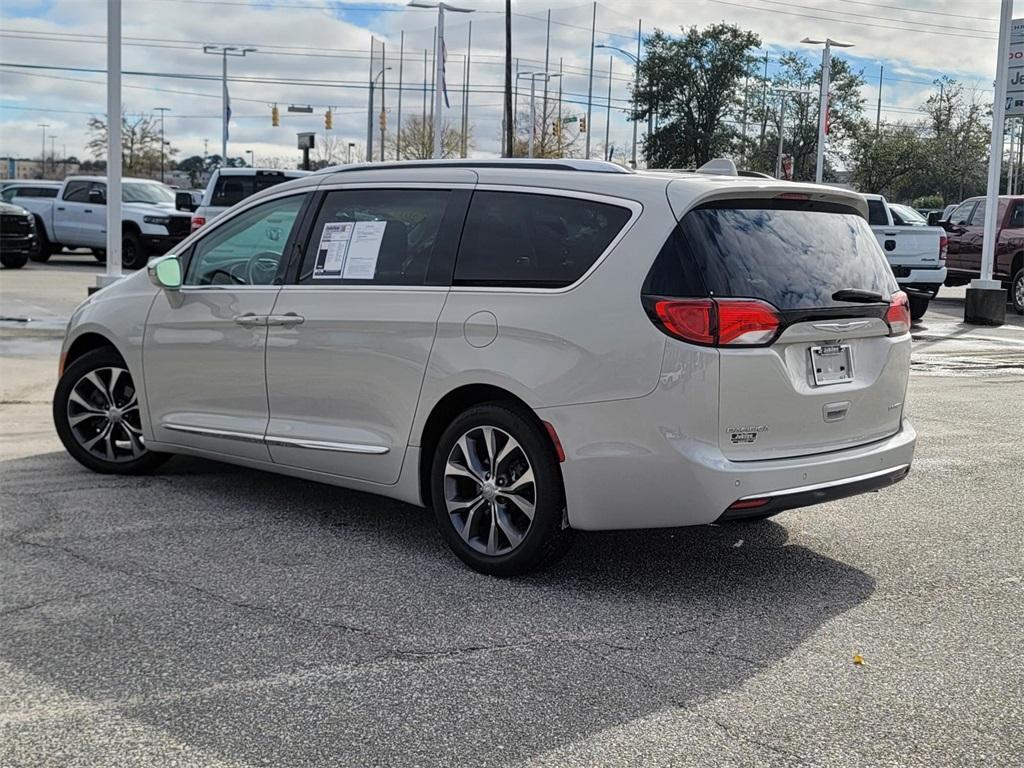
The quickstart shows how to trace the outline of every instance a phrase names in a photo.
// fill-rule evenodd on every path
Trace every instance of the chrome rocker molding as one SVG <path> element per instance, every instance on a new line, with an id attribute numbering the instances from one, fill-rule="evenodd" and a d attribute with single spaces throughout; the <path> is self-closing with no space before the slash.
<path id="1" fill-rule="evenodd" d="M 283 447 L 296 447 L 316 450 L 377 455 L 382 455 L 388 453 L 390 449 L 386 446 L 345 443 L 278 437 L 185 425 L 162 423 L 161 427 L 167 430 L 248 442 L 261 443 Z"/>

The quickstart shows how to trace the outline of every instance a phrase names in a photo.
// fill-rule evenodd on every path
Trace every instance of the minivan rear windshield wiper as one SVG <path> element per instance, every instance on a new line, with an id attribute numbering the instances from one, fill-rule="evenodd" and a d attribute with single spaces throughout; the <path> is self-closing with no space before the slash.
<path id="1" fill-rule="evenodd" d="M 867 303 L 882 303 L 886 302 L 886 298 L 879 292 L 870 290 L 849 288 L 847 289 L 841 289 L 833 293 L 831 298 L 836 301 L 841 301 Z"/>

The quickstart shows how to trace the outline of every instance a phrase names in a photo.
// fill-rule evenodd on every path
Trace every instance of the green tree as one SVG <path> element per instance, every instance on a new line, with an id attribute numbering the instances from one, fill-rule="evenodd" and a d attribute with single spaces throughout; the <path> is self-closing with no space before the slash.
<path id="1" fill-rule="evenodd" d="M 767 104 L 762 98 L 764 80 L 760 77 L 749 83 L 748 102 L 756 105 L 748 115 L 748 120 L 765 125 L 764 139 L 752 137 L 746 140 L 746 165 L 753 169 L 774 174 L 779 133 L 778 100 L 772 93 L 773 88 L 786 88 L 807 91 L 806 95 L 787 95 L 784 128 L 784 153 L 792 156 L 794 180 L 811 180 L 815 178 L 819 112 L 819 90 L 821 66 L 799 52 L 791 51 L 780 56 L 778 69 L 769 81 Z M 825 179 L 834 178 L 834 167 L 847 150 L 847 144 L 857 133 L 863 117 L 865 101 L 861 93 L 864 82 L 862 73 L 853 71 L 848 62 L 838 56 L 830 59 L 830 126 L 825 158 Z"/>
<path id="2" fill-rule="evenodd" d="M 932 136 L 928 144 L 928 152 L 931 159 L 930 190 L 940 193 L 947 202 L 955 202 L 984 191 L 987 169 L 989 130 L 982 121 L 991 106 L 969 96 L 963 84 L 948 77 L 936 81 L 939 91 L 924 102 L 923 109 L 928 115 Z"/>
<path id="3" fill-rule="evenodd" d="M 645 52 L 641 65 L 639 87 L 636 92 L 634 120 L 653 118 L 656 127 L 644 145 L 644 156 L 650 167 L 694 167 L 731 151 L 737 133 L 735 121 L 742 106 L 741 87 L 746 78 L 754 75 L 755 59 L 752 51 L 760 45 L 760 38 L 755 34 L 733 25 L 718 23 L 701 30 L 695 26 L 683 31 L 683 37 L 673 38 L 659 30 L 645 40 Z"/>
<path id="4" fill-rule="evenodd" d="M 903 193 L 909 182 L 913 183 L 928 175 L 929 165 L 927 141 L 921 134 L 921 125 L 899 123 L 884 125 L 876 132 L 874 123 L 863 121 L 855 130 L 849 142 L 848 158 L 852 169 L 852 182 L 857 189 L 866 193 L 880 193 L 893 200 L 905 199 Z"/>

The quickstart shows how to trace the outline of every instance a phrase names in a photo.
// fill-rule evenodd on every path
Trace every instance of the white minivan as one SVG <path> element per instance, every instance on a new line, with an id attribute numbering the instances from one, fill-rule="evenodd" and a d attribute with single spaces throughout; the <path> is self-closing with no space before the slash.
<path id="1" fill-rule="evenodd" d="M 329 170 L 260 192 L 188 238 L 147 270 L 94 294 L 72 315 L 64 345 L 53 413 L 59 435 L 72 457 L 97 472 L 151 472 L 170 454 L 189 454 L 352 488 L 432 507 L 441 534 L 461 560 L 483 572 L 507 576 L 533 569 L 563 552 L 574 531 L 744 522 L 888 486 L 909 473 L 916 437 L 904 415 L 911 349 L 909 306 L 866 220 L 865 198 L 848 190 L 725 174 L 633 172 L 600 160 L 409 162 Z"/>

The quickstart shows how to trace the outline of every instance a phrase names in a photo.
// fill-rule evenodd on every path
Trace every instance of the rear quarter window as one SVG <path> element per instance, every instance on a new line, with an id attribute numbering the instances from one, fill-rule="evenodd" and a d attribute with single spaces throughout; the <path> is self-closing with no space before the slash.
<path id="1" fill-rule="evenodd" d="M 767 208 L 756 202 L 747 207 L 729 207 L 706 206 L 687 213 L 662 248 L 644 284 L 644 294 L 677 297 L 712 296 L 762 299 L 783 310 L 842 307 L 848 304 L 831 298 L 839 289 L 861 289 L 880 293 L 886 298 L 899 288 L 869 225 L 855 209 L 817 204 L 781 204 Z"/>
<path id="2" fill-rule="evenodd" d="M 888 226 L 889 220 L 886 211 L 885 206 L 881 200 L 868 200 L 868 205 L 869 213 L 868 220 L 870 225 L 875 226 Z"/>
<path id="3" fill-rule="evenodd" d="M 611 204 L 575 197 L 513 192 L 479 191 L 474 194 L 463 232 L 454 275 L 455 285 L 558 288 L 567 286 L 581 278 L 606 250 L 632 216 L 631 209 Z"/>

